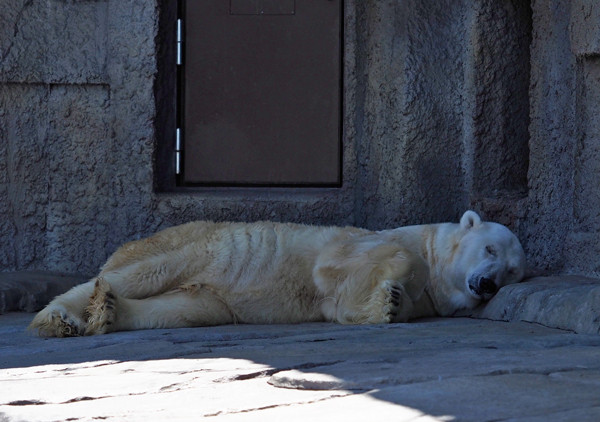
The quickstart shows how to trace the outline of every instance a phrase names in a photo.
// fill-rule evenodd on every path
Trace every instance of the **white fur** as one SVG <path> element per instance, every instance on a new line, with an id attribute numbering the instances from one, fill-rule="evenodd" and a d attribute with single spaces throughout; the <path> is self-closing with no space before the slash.
<path id="1" fill-rule="evenodd" d="M 497 287 L 522 280 L 525 266 L 524 253 L 516 237 L 503 226 L 482 221 L 476 213 L 467 210 L 458 225 L 448 223 L 407 227 L 377 232 L 354 228 L 322 227 L 264 222 L 250 224 L 195 222 L 167 229 L 149 238 L 125 244 L 112 255 L 96 278 L 59 296 L 37 315 L 30 326 L 42 335 L 59 336 L 94 334 L 120 330 L 210 325 L 233 323 L 289 323 L 330 320 L 345 323 L 379 323 L 408 320 L 416 317 L 451 314 L 460 309 L 472 307 L 490 297 L 489 293 L 477 295 L 480 279 L 493 280 Z"/>

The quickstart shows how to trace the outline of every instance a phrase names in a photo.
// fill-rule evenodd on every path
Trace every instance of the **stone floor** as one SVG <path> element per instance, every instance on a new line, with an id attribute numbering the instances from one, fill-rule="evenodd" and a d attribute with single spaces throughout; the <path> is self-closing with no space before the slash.
<path id="1" fill-rule="evenodd" d="M 24 312 L 0 314 L 0 421 L 111 420 L 117 421 L 182 420 L 370 420 L 386 418 L 396 421 L 600 421 L 600 308 L 598 280 L 575 277 L 537 278 L 503 290 L 485 307 L 472 312 L 472 317 L 426 319 L 405 324 L 350 326 L 323 323 L 261 326 L 247 325 L 127 332 L 91 337 L 43 340 L 24 331 L 34 314 Z"/>

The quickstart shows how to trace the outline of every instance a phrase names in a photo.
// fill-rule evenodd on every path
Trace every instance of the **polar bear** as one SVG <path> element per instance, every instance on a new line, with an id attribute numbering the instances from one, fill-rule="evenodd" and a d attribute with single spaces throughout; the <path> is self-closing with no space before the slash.
<path id="1" fill-rule="evenodd" d="M 35 317 L 29 327 L 43 336 L 70 336 L 99 334 L 122 330 L 200 326 L 236 323 L 293 323 L 315 321 L 330 321 L 353 324 L 401 322 L 424 316 L 450 316 L 459 310 L 472 308 L 493 296 L 501 286 L 522 280 L 525 269 L 525 255 L 517 237 L 501 224 L 485 222 L 474 211 L 466 211 L 458 224 L 447 223 L 410 226 L 376 232 L 350 227 L 323 227 L 269 222 L 243 223 L 194 222 L 166 229 L 149 238 L 125 244 L 110 257 L 97 277 L 57 297 Z"/>

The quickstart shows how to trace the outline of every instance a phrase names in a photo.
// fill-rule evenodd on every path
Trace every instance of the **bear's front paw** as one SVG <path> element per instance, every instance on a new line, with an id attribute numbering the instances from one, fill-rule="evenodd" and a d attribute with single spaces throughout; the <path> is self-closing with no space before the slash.
<path id="1" fill-rule="evenodd" d="M 117 299 L 116 295 L 112 292 L 111 287 L 103 278 L 99 277 L 95 282 L 94 291 L 90 298 L 90 302 L 85 311 L 85 316 L 87 320 L 87 328 L 85 332 L 86 335 L 104 334 L 111 331 L 116 320 L 116 313 Z"/>
<path id="2" fill-rule="evenodd" d="M 410 311 L 411 304 L 405 292 L 403 287 L 399 282 L 391 280 L 383 280 L 374 291 L 370 298 L 367 306 L 365 310 L 366 316 L 366 323 L 379 323 L 402 322 L 406 321 L 407 310 Z"/>

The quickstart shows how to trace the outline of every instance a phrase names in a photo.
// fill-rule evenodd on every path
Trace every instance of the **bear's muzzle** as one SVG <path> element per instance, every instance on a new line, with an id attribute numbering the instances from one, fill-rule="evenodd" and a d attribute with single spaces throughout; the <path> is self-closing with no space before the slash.
<path id="1" fill-rule="evenodd" d="M 478 296 L 485 298 L 489 298 L 494 295 L 498 291 L 498 287 L 493 279 L 483 276 L 479 277 L 474 280 L 470 280 L 469 284 L 469 288 L 472 292 Z"/>

